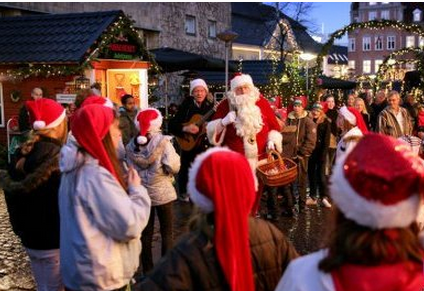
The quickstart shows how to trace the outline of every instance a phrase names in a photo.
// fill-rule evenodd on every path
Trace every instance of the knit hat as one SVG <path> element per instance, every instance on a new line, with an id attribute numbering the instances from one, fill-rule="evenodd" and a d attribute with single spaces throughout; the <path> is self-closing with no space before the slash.
<path id="1" fill-rule="evenodd" d="M 205 92 L 209 92 L 206 82 L 204 80 L 199 78 L 200 79 L 195 79 L 190 82 L 190 96 L 192 96 L 192 92 L 195 88 L 199 86 L 204 88 L 207 91 Z"/>
<path id="2" fill-rule="evenodd" d="M 308 107 L 307 106 L 307 100 L 306 96 L 299 96 L 295 97 L 293 101 L 293 105 L 300 105 L 304 108 Z"/>
<path id="3" fill-rule="evenodd" d="M 324 105 L 323 103 L 325 102 L 315 102 L 312 107 L 312 109 L 315 109 L 323 111 L 324 109 Z"/>
<path id="4" fill-rule="evenodd" d="M 339 109 L 339 112 L 351 125 L 356 126 L 360 129 L 363 134 L 367 133 L 368 131 L 367 127 L 360 112 L 356 109 L 352 107 L 348 107 L 344 106 Z"/>
<path id="5" fill-rule="evenodd" d="M 157 109 L 153 108 L 148 108 L 141 111 L 137 114 L 135 123 L 138 130 L 139 130 L 140 134 L 137 138 L 137 143 L 142 145 L 147 143 L 147 136 L 146 138 L 147 133 L 160 131 L 162 124 L 163 118 L 161 114 Z"/>
<path id="6" fill-rule="evenodd" d="M 248 218 L 253 206 L 256 197 L 254 176 L 247 160 L 243 155 L 225 148 L 215 147 L 197 156 L 189 171 L 188 188 L 191 200 L 205 213 L 214 212 L 214 232 L 213 243 L 216 249 L 217 257 L 231 290 L 236 291 L 254 291 L 254 286 L 249 241 L 249 233 Z"/>
<path id="7" fill-rule="evenodd" d="M 234 91 L 236 88 L 247 84 L 248 85 L 254 86 L 253 81 L 250 75 L 246 74 L 240 74 L 242 75 L 237 75 L 232 79 L 230 83 L 231 91 Z"/>
<path id="8" fill-rule="evenodd" d="M 28 111 L 30 119 L 30 123 L 32 124 L 34 130 L 39 130 L 53 128 L 61 124 L 66 116 L 66 109 L 57 102 L 51 99 L 41 98 L 36 100 L 26 101 L 25 105 Z"/>
<path id="9" fill-rule="evenodd" d="M 103 140 L 107 134 L 114 120 L 114 113 L 112 109 L 99 104 L 89 104 L 77 110 L 73 117 L 71 125 L 71 130 L 79 145 L 89 153 L 93 157 L 98 160 L 100 165 L 105 168 L 114 176 L 118 179 L 117 175 L 103 144 Z"/>
<path id="10" fill-rule="evenodd" d="M 423 193 L 424 161 L 411 151 L 409 146 L 391 137 L 379 134 L 370 133 L 364 136 L 346 158 L 337 161 L 331 178 L 330 193 L 334 201 L 343 214 L 360 225 L 374 229 L 395 228 L 403 228 L 409 226 L 417 217 L 420 204 L 420 197 Z"/>
<path id="11" fill-rule="evenodd" d="M 104 97 L 93 95 L 88 97 L 82 102 L 80 107 L 83 107 L 90 104 L 99 104 L 113 109 L 114 107 L 113 102 L 109 99 Z"/>

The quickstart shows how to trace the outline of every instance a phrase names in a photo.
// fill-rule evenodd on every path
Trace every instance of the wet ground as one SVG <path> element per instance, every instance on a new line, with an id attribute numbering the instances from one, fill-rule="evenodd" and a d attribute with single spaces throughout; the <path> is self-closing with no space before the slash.
<path id="1" fill-rule="evenodd" d="M 18 239 L 13 233 L 9 221 L 8 215 L 5 204 L 3 192 L 0 189 L 0 291 L 6 290 L 10 291 L 15 290 L 35 290 L 35 286 L 30 267 L 28 258 Z M 330 223 L 331 209 L 318 207 L 314 205 L 308 207 L 304 213 L 299 214 L 297 218 L 279 217 L 278 221 L 274 222 L 277 227 L 282 230 L 293 244 L 300 254 L 306 254 L 319 249 L 327 237 Z M 187 230 L 187 223 L 193 209 L 190 203 L 177 201 L 174 203 L 175 219 L 174 236 L 177 241 L 179 236 Z M 160 256 L 160 237 L 157 226 L 155 230 L 153 252 L 155 260 L 158 260 Z M 261 209 L 262 217 L 266 217 L 266 206 Z M 266 205 L 264 200 L 262 204 Z"/>

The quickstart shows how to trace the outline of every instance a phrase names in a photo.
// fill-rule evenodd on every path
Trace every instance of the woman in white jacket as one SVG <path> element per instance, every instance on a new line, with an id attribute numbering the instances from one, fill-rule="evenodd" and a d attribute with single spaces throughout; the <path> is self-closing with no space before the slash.
<path id="1" fill-rule="evenodd" d="M 60 167 L 62 172 L 61 186 L 59 192 L 59 202 L 61 229 L 60 248 L 62 258 L 61 267 L 64 284 L 67 290 L 124 290 L 129 283 L 139 264 L 139 255 L 141 251 L 140 235 L 147 223 L 150 212 L 150 199 L 145 188 L 141 184 L 140 178 L 134 169 L 129 169 L 127 179 L 123 179 L 116 153 L 120 137 L 119 122 L 113 109 L 97 104 L 92 104 L 79 109 L 72 118 L 71 129 L 75 139 L 70 139 L 61 151 Z"/>

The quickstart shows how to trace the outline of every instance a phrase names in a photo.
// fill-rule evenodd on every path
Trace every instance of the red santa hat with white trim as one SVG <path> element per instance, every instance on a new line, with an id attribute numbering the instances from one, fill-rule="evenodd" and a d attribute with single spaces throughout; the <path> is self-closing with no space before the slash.
<path id="1" fill-rule="evenodd" d="M 135 119 L 135 124 L 140 133 L 137 139 L 137 143 L 141 145 L 146 144 L 148 140 L 146 136 L 148 133 L 159 132 L 161 129 L 163 119 L 162 115 L 158 109 L 152 108 L 148 108 L 140 111 L 137 115 Z"/>
<path id="2" fill-rule="evenodd" d="M 424 171 L 424 161 L 411 151 L 408 145 L 391 137 L 379 134 L 369 133 L 362 138 L 346 158 L 337 161 L 331 178 L 330 193 L 336 205 L 347 218 L 354 221 L 360 225 L 374 229 L 397 228 L 407 227 L 417 219 L 423 187 Z"/>
<path id="3" fill-rule="evenodd" d="M 245 156 L 225 148 L 214 147 L 196 157 L 189 171 L 188 188 L 192 202 L 196 205 L 205 213 L 214 213 L 214 232 L 213 241 L 218 259 L 231 290 L 254 291 L 254 285 L 249 243 L 249 230 L 248 221 L 256 196 L 255 177 Z"/>
<path id="4" fill-rule="evenodd" d="M 113 109 L 114 107 L 113 102 L 109 99 L 105 97 L 95 95 L 91 95 L 85 99 L 84 100 L 81 104 L 81 107 L 83 107 L 90 104 L 99 104 Z"/>
<path id="5" fill-rule="evenodd" d="M 254 86 L 254 84 L 251 76 L 247 74 L 238 74 L 232 79 L 231 79 L 230 83 L 231 91 L 233 91 L 238 87 L 245 85 L 249 85 Z"/>
<path id="6" fill-rule="evenodd" d="M 25 104 L 29 114 L 31 124 L 34 130 L 41 130 L 46 129 L 53 128 L 59 125 L 65 119 L 66 115 L 66 109 L 57 102 L 51 99 L 45 98 L 40 98 L 40 99 L 28 101 Z"/>
<path id="7" fill-rule="evenodd" d="M 364 134 L 368 132 L 368 130 L 364 120 L 360 112 L 356 109 L 352 107 L 342 106 L 339 110 L 339 112 L 350 124 L 358 127 L 361 131 Z"/>

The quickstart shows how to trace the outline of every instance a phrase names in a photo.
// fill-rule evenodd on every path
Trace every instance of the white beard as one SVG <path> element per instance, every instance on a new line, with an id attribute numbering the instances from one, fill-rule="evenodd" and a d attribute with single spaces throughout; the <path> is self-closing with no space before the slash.
<path id="1" fill-rule="evenodd" d="M 241 137 L 247 137 L 254 136 L 262 130 L 263 122 L 260 109 L 259 107 L 255 105 L 256 101 L 259 100 L 259 92 L 257 88 L 252 88 L 251 94 L 245 94 L 236 96 L 234 92 L 230 92 L 228 97 L 231 105 L 237 112 L 237 116 L 236 120 L 234 124 L 236 130 L 236 134 Z"/>

